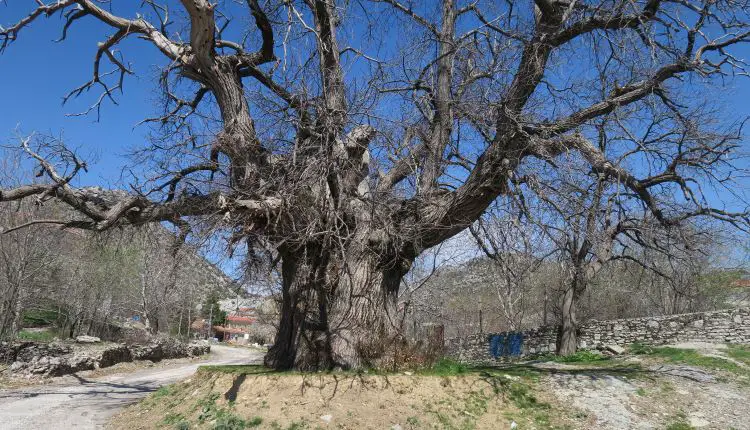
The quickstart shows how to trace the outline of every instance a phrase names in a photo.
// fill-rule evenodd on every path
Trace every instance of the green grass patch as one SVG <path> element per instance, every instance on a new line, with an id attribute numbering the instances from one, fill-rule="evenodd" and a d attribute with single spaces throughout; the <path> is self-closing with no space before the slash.
<path id="1" fill-rule="evenodd" d="M 222 407 L 216 404 L 216 400 L 220 397 L 219 393 L 212 393 L 199 400 L 196 406 L 200 409 L 200 413 L 198 417 L 198 421 L 201 425 L 210 423 L 213 430 L 237 430 L 257 427 L 261 425 L 263 421 L 262 417 L 257 416 L 247 419 L 242 418 L 234 413 L 233 403 L 226 407 Z"/>
<path id="2" fill-rule="evenodd" d="M 144 404 L 153 406 L 157 405 L 164 410 L 168 411 L 180 405 L 183 401 L 183 394 L 179 384 L 170 385 L 161 387 L 150 395 L 150 396 L 143 400 Z M 171 415 L 167 413 L 167 417 Z"/>
<path id="3" fill-rule="evenodd" d="M 667 426 L 665 430 L 694 430 L 694 427 L 690 425 L 687 421 L 687 416 L 683 413 L 678 413 Z"/>
<path id="4" fill-rule="evenodd" d="M 37 327 L 53 325 L 58 319 L 60 315 L 57 309 L 28 309 L 23 312 L 22 319 L 22 324 L 27 327 Z"/>
<path id="5" fill-rule="evenodd" d="M 162 387 L 161 387 L 152 395 L 154 399 L 164 398 L 173 394 L 172 390 L 173 390 L 172 386 L 164 386 Z"/>
<path id="6" fill-rule="evenodd" d="M 48 330 L 32 331 L 26 330 L 22 330 L 17 334 L 17 338 L 21 340 L 35 341 L 38 342 L 50 342 L 55 339 L 55 335 L 52 331 Z"/>
<path id="7" fill-rule="evenodd" d="M 750 366 L 750 345 L 727 345 L 727 355 L 734 359 Z"/>
<path id="8" fill-rule="evenodd" d="M 725 354 L 734 361 L 720 357 L 703 355 L 693 349 L 682 349 L 670 347 L 654 347 L 636 344 L 631 347 L 631 352 L 636 354 L 659 358 L 668 363 L 684 364 L 714 370 L 730 373 L 736 376 L 736 382 L 742 385 L 746 385 L 750 384 L 750 347 L 738 345 L 729 345 Z M 720 375 L 718 380 L 723 381 L 729 380 L 725 375 Z"/>
<path id="9" fill-rule="evenodd" d="M 186 421 L 184 416 L 182 414 L 176 413 L 170 413 L 166 415 L 162 421 L 162 424 L 167 425 L 176 425 L 181 422 Z"/>
<path id="10" fill-rule="evenodd" d="M 538 429 L 549 429 L 556 428 L 551 425 L 550 411 L 552 409 L 550 404 L 539 401 L 533 392 L 533 388 L 529 382 L 538 379 L 534 377 L 511 375 L 508 371 L 513 369 L 502 369 L 503 374 L 495 375 L 487 375 L 487 382 L 491 384 L 496 394 L 501 395 L 507 400 L 513 403 L 520 411 L 519 421 L 532 421 Z M 529 370 L 523 369 L 522 375 Z M 533 376 L 538 377 L 538 373 Z"/>
<path id="11" fill-rule="evenodd" d="M 668 362 L 689 365 L 717 370 L 722 370 L 738 374 L 742 374 L 748 371 L 735 363 L 719 357 L 707 356 L 702 355 L 693 349 L 687 349 L 668 347 L 651 347 L 636 344 L 631 347 L 631 352 L 637 354 L 661 358 Z"/>
<path id="12" fill-rule="evenodd" d="M 539 402 L 532 392 L 530 387 L 526 384 L 521 382 L 512 382 L 508 385 L 507 396 L 519 409 L 549 409 L 549 405 L 545 403 Z"/>
<path id="13" fill-rule="evenodd" d="M 420 370 L 419 374 L 423 375 L 444 376 L 452 376 L 466 374 L 471 370 L 467 365 L 453 360 L 444 358 L 440 360 L 431 366 Z"/>

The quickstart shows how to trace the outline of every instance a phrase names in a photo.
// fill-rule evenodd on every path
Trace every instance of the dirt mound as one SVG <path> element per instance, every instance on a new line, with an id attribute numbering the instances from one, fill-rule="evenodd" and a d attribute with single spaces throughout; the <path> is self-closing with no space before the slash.
<path id="1" fill-rule="evenodd" d="M 551 414 L 550 406 L 538 401 L 528 393 L 520 378 L 507 375 L 469 375 L 449 376 L 341 374 L 282 374 L 266 372 L 234 373 L 200 371 L 193 379 L 160 390 L 140 404 L 131 407 L 113 420 L 112 429 L 192 428 L 281 428 L 395 429 L 449 428 L 506 429 L 515 421 L 519 428 L 547 428 Z"/>

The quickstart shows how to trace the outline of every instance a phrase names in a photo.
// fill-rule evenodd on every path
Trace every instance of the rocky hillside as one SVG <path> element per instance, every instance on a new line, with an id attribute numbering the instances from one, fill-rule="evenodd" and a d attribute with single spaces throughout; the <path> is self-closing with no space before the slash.
<path id="1" fill-rule="evenodd" d="M 217 267 L 202 257 L 197 248 L 189 243 L 179 244 L 174 233 L 161 224 L 134 227 L 122 226 L 99 234 L 75 229 L 61 229 L 54 224 L 38 224 L 0 236 L 0 267 L 14 270 L 0 270 L 0 296 L 7 298 L 0 303 L 0 339 L 15 338 L 23 328 L 48 326 L 54 329 L 53 337 L 68 338 L 85 333 L 115 340 L 115 328 L 127 323 L 136 323 L 154 332 L 186 334 L 197 311 L 209 296 L 235 296 L 239 287 Z M 24 203 L 12 208 L 7 204 L 0 205 L 0 226 L 21 225 L 35 219 L 68 219 L 76 217 L 70 211 L 50 202 L 40 207 Z M 102 199 L 106 199 L 109 192 L 100 191 Z"/>

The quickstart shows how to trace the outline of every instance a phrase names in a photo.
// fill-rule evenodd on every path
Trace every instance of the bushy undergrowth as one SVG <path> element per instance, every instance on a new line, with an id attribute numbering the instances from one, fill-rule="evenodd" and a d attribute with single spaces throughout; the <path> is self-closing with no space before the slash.
<path id="1" fill-rule="evenodd" d="M 21 340 L 35 341 L 38 342 L 50 342 L 56 338 L 55 333 L 50 330 L 38 330 L 32 331 L 26 330 L 22 330 L 17 333 L 17 338 Z"/>
<path id="2" fill-rule="evenodd" d="M 427 374 L 441 376 L 450 376 L 464 374 L 466 373 L 471 369 L 466 365 L 451 359 L 443 358 L 434 363 L 432 366 L 425 368 L 420 371 L 420 374 Z"/>

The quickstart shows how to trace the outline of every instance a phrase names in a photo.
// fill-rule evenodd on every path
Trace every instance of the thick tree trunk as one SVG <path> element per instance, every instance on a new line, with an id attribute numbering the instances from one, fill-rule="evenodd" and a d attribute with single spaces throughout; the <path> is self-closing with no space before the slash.
<path id="1" fill-rule="evenodd" d="M 557 345 L 557 355 L 565 356 L 570 355 L 575 353 L 577 349 L 577 334 L 576 305 L 577 297 L 575 283 L 571 283 L 565 290 L 562 298 L 561 317 L 561 324 L 559 329 Z"/>
<path id="2" fill-rule="evenodd" d="M 282 253 L 282 294 L 280 319 L 276 338 L 265 359 L 265 364 L 271 368 L 313 370 L 340 368 L 359 368 L 378 364 L 392 352 L 399 334 L 398 319 L 395 313 L 396 296 L 401 278 L 410 264 L 399 264 L 385 268 L 379 266 L 377 258 L 366 253 L 349 250 L 345 261 L 335 258 L 335 253 L 312 246 L 301 252 Z"/>
<path id="3" fill-rule="evenodd" d="M 15 300 L 15 289 L 9 285 L 0 299 L 1 300 L 0 305 L 0 339 L 4 339 L 14 337 L 15 333 L 13 333 L 11 326 L 11 318 L 14 312 L 13 307 Z"/>

